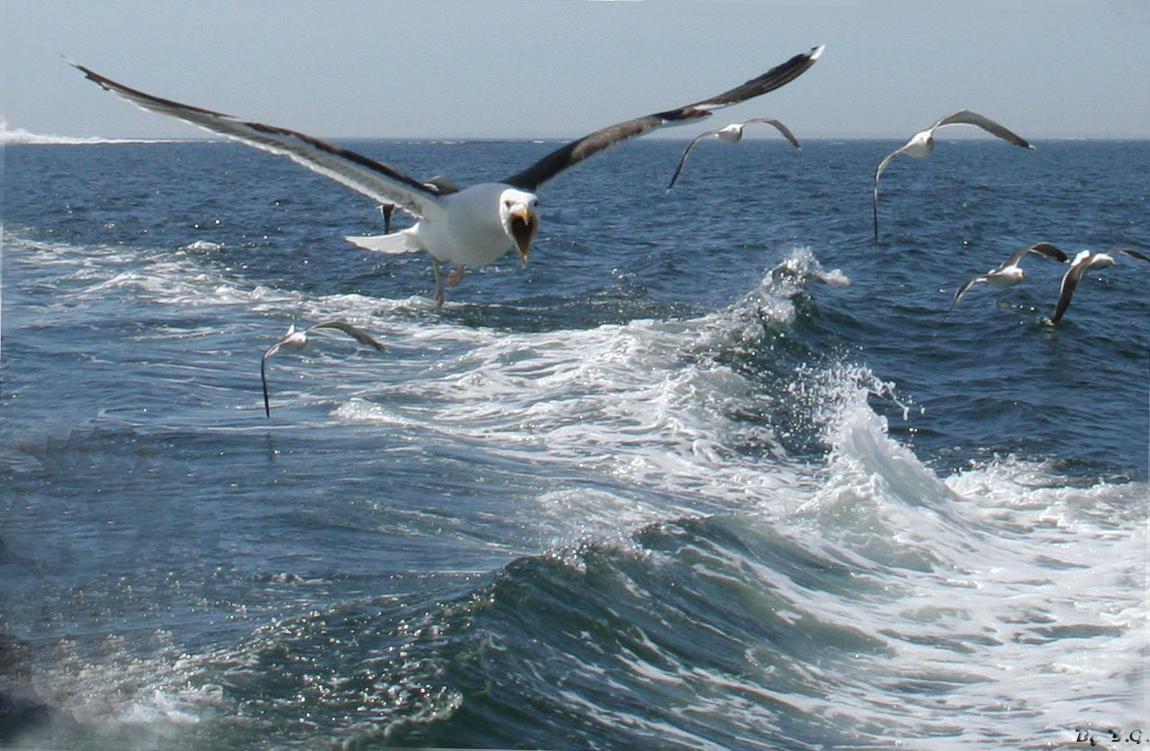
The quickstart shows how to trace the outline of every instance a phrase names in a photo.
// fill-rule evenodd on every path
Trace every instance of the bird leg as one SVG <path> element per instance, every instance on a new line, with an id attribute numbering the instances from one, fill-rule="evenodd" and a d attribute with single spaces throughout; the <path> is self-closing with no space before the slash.
<path id="1" fill-rule="evenodd" d="M 445 300 L 444 287 L 441 275 L 440 265 L 437 259 L 433 256 L 431 256 L 433 267 L 435 281 L 436 285 L 435 298 L 437 308 L 443 307 Z"/>
<path id="2" fill-rule="evenodd" d="M 462 280 L 466 273 L 465 266 L 461 264 L 453 268 L 449 273 L 446 280 L 446 286 L 451 287 L 457 286 Z"/>
<path id="3" fill-rule="evenodd" d="M 384 218 L 385 227 L 384 228 L 384 234 L 391 234 L 391 224 L 394 211 L 396 207 L 392 204 L 382 204 L 379 208 Z"/>

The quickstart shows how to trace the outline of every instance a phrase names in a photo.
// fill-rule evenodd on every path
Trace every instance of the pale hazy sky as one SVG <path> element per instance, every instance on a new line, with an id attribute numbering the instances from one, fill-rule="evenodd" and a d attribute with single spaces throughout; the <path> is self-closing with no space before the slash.
<path id="1" fill-rule="evenodd" d="M 957 108 L 975 109 L 1029 138 L 1150 137 L 1150 0 L 641 0 L 630 2 L 558 0 L 4 0 L 0 5 L 0 113 L 11 129 L 70 136 L 197 137 L 202 131 L 133 108 L 88 82 L 64 61 L 68 57 L 131 86 L 165 97 L 330 138 L 576 137 L 609 123 L 709 97 L 820 43 L 828 45 L 821 62 L 786 88 L 715 115 L 708 127 L 757 116 L 780 117 L 800 137 L 904 137 Z"/>

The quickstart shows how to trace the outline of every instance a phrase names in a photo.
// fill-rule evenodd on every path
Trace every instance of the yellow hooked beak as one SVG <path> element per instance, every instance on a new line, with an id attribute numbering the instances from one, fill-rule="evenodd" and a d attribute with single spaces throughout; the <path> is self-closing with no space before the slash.
<path id="1" fill-rule="evenodd" d="M 538 229 L 538 217 L 528 206 L 519 206 L 510 213 L 509 226 L 523 265 L 527 264 L 529 250 L 532 241 Z"/>

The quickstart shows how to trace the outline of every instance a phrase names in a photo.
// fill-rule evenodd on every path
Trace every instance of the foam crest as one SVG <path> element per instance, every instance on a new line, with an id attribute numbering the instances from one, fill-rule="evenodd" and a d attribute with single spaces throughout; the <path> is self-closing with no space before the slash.
<path id="1" fill-rule="evenodd" d="M 992 717 L 1009 705 L 1012 717 L 1032 728 L 1058 729 L 1071 723 L 1138 723 L 1145 677 L 1140 655 L 1144 652 L 1147 615 L 1144 602 L 1147 494 L 1146 483 L 1074 485 L 1047 466 L 1006 457 L 943 479 L 887 434 L 886 421 L 866 404 L 885 390 L 864 368 L 825 372 L 820 394 L 828 399 L 826 483 L 788 524 L 802 544 L 858 571 L 860 589 L 867 578 L 883 583 L 887 598 L 868 597 L 864 610 L 852 599 L 820 602 L 821 618 L 846 618 L 898 652 L 898 661 L 872 664 L 830 695 L 836 708 L 867 722 L 875 703 L 897 706 L 909 737 L 949 737 L 948 742 L 923 748 L 977 747 L 1001 732 Z M 968 718 L 957 746 L 947 725 L 955 711 Z M 940 694 L 950 709 L 941 719 L 937 711 Z"/>
<path id="2" fill-rule="evenodd" d="M 771 441 L 769 426 L 749 426 L 736 420 L 738 411 L 753 411 L 762 398 L 751 382 L 725 365 L 697 360 L 691 353 L 701 339 L 711 337 L 703 322 L 669 323 L 638 321 L 586 330 L 517 334 L 436 326 L 434 341 L 421 343 L 444 352 L 464 350 L 428 365 L 422 361 L 408 362 L 411 372 L 382 401 L 419 407 L 382 409 L 378 419 L 394 423 L 397 412 L 455 440 L 472 441 L 492 452 L 522 460 L 558 463 L 576 470 L 682 493 L 700 494 L 712 500 L 738 501 L 779 488 L 788 474 L 757 471 L 749 478 L 744 461 L 736 460 L 731 446 L 753 431 L 760 440 Z"/>
<path id="3" fill-rule="evenodd" d="M 68 293 L 68 307 L 79 301 L 103 303 L 126 291 L 145 303 L 165 305 L 230 305 L 268 301 L 269 297 L 275 297 L 281 302 L 299 298 L 291 293 L 273 293 L 268 287 L 244 285 L 184 250 L 169 252 L 129 249 L 117 246 L 76 246 L 17 239 L 8 246 L 7 260 L 36 268 L 32 273 L 49 286 Z"/>
<path id="4" fill-rule="evenodd" d="M 10 680 L 4 680 L 5 693 L 30 706 L 42 705 L 46 711 L 20 735 L 20 748 L 51 748 L 83 742 L 107 743 L 118 748 L 153 748 L 158 743 L 191 743 L 202 720 L 216 717 L 227 702 L 222 685 L 203 681 L 192 661 L 171 648 L 171 634 L 160 629 L 150 643 L 128 647 L 122 637 L 110 635 L 93 648 L 85 649 L 68 637 L 52 645 L 34 646 L 24 650 Z M 137 652 L 141 646 L 151 653 L 146 655 Z M 29 677 L 21 682 L 21 673 Z"/>
<path id="5" fill-rule="evenodd" d="M 78 145 L 144 143 L 166 143 L 172 141 L 163 139 L 131 139 L 98 137 L 94 136 L 81 137 L 34 133 L 22 128 L 10 128 L 6 120 L 0 116 L 0 147 L 7 145 Z"/>
<path id="6" fill-rule="evenodd" d="M 619 529 L 620 507 L 644 509 L 643 493 L 657 494 L 659 500 L 633 519 L 634 524 L 678 514 L 706 513 L 749 506 L 779 510 L 807 496 L 795 490 L 811 485 L 811 469 L 788 459 L 771 420 L 781 401 L 792 401 L 793 393 L 775 393 L 728 363 L 731 351 L 752 351 L 786 328 L 793 315 L 793 298 L 814 272 L 823 273 L 809 250 L 799 249 L 787 263 L 783 282 L 771 271 L 758 293 L 716 313 L 684 321 L 639 320 L 582 330 L 516 333 L 443 324 L 405 326 L 389 319 L 390 341 L 397 349 L 436 352 L 435 358 L 402 358 L 388 363 L 400 371 L 367 402 L 355 399 L 336 411 L 346 419 L 387 424 L 439 435 L 442 440 L 465 444 L 473 450 L 519 463 L 532 464 L 556 475 L 560 489 L 541 495 L 539 504 L 562 511 L 578 498 L 586 504 L 574 535 Z M 599 477 L 609 487 L 633 489 L 623 492 L 585 487 Z M 825 416 L 812 413 L 803 418 L 812 432 Z M 800 382 L 814 378 L 814 371 L 800 371 L 790 376 Z"/>

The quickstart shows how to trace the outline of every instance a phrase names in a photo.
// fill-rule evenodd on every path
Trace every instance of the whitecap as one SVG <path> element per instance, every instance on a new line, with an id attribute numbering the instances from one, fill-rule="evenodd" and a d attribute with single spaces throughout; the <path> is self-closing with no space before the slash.
<path id="1" fill-rule="evenodd" d="M 196 240 L 184 246 L 183 250 L 202 252 L 208 252 L 220 250 L 225 246 L 221 243 L 203 240 Z"/>
<path id="2" fill-rule="evenodd" d="M 0 146 L 11 145 L 85 145 L 108 144 L 145 143 L 165 143 L 174 142 L 170 139 L 147 139 L 113 138 L 94 136 L 69 136 L 33 133 L 22 128 L 9 128 L 7 121 L 0 116 Z"/>

